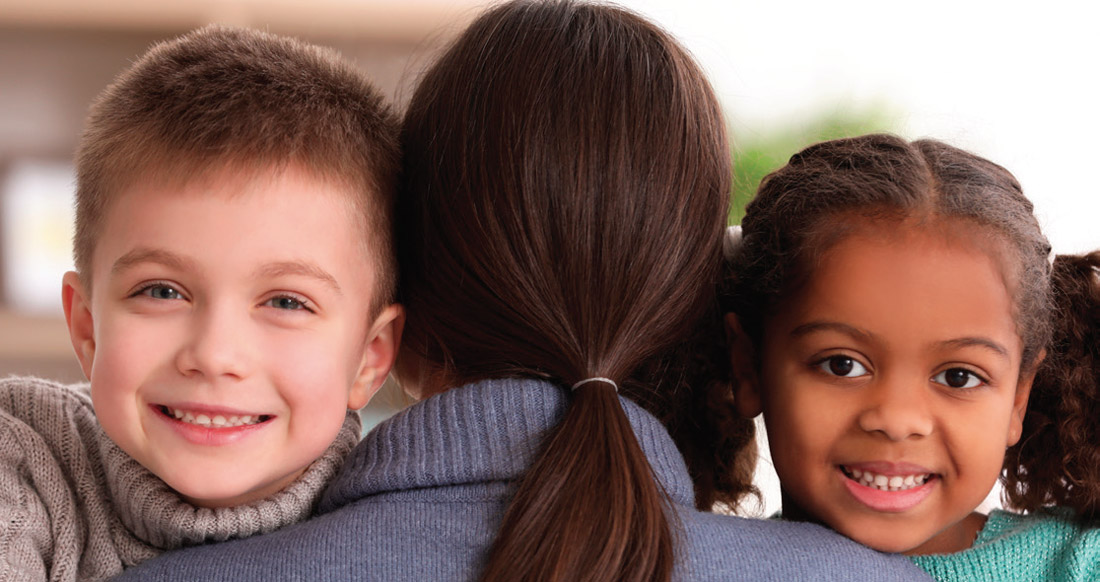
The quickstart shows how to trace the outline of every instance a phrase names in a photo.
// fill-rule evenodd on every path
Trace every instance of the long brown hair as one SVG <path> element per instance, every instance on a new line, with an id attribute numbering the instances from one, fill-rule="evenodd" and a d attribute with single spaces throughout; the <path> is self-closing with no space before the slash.
<path id="1" fill-rule="evenodd" d="M 730 266 L 722 296 L 725 310 L 737 313 L 748 336 L 759 346 L 765 322 L 812 272 L 817 258 L 844 235 L 846 220 L 900 220 L 907 217 L 943 217 L 967 221 L 1002 243 L 1005 254 L 1001 258 L 1012 285 L 1017 330 L 1023 342 L 1021 374 L 1036 372 L 1020 441 L 1006 452 L 1002 478 L 1009 507 L 1032 511 L 1047 505 L 1070 506 L 1086 519 L 1100 516 L 1100 398 L 1100 252 L 1082 256 L 1060 256 L 1049 263 L 1051 249 L 1017 180 L 1008 170 L 983 158 L 934 140 L 906 141 L 891 135 L 870 135 L 815 144 L 794 155 L 787 165 L 765 178 L 742 223 L 743 240 Z"/>
<path id="2" fill-rule="evenodd" d="M 607 377 L 618 383 L 619 393 L 658 413 L 668 400 L 639 370 L 687 337 L 714 299 L 730 182 L 730 164 L 723 119 L 711 88 L 689 55 L 663 31 L 632 13 L 613 7 L 558 1 L 519 1 L 498 6 L 478 18 L 426 74 L 411 100 L 403 128 L 405 160 L 397 223 L 401 292 L 409 313 L 402 352 L 432 366 L 448 388 L 487 378 L 535 376 L 568 388 L 584 378 Z M 574 391 L 562 424 L 545 437 L 542 452 L 521 481 L 487 561 L 484 580 L 668 580 L 673 564 L 673 539 L 661 492 L 610 383 L 592 382 Z"/>

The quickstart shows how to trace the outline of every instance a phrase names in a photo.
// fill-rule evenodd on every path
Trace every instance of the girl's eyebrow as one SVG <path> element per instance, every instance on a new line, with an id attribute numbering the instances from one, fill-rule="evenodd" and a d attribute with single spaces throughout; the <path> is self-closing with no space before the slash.
<path id="1" fill-rule="evenodd" d="M 850 325 L 838 322 L 826 321 L 812 321 L 798 326 L 791 331 L 791 336 L 798 337 L 821 331 L 832 331 L 837 332 L 851 336 L 861 341 L 868 342 L 872 341 L 874 338 L 873 334 Z"/>
<path id="2" fill-rule="evenodd" d="M 950 349 L 954 348 L 975 347 L 983 347 L 992 351 L 1005 358 L 1009 358 L 1009 352 L 1004 346 L 988 338 L 982 337 L 965 337 L 939 342 L 939 347 Z"/>
<path id="3" fill-rule="evenodd" d="M 799 337 L 820 331 L 833 331 L 848 335 L 864 342 L 871 342 L 874 338 L 873 334 L 847 324 L 828 321 L 813 321 L 798 326 L 791 332 L 791 336 Z M 943 349 L 956 349 L 970 347 L 978 347 L 985 348 L 1004 358 L 1010 357 L 1008 349 L 999 343 L 989 338 L 978 336 L 969 336 L 937 342 L 936 347 Z"/>

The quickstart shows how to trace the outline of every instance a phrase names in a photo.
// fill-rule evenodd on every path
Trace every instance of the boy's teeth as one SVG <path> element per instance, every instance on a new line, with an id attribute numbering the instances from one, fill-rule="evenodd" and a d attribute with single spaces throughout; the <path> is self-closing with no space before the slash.
<path id="1" fill-rule="evenodd" d="M 209 416 L 205 414 L 195 414 L 191 412 L 178 409 L 170 409 L 165 407 L 166 412 L 172 417 L 185 423 L 206 427 L 223 428 L 242 426 L 256 424 L 262 421 L 265 417 L 261 415 L 227 416 L 219 415 Z"/>
<path id="2" fill-rule="evenodd" d="M 930 474 L 917 474 L 888 476 L 857 469 L 849 469 L 845 467 L 845 471 L 852 479 L 865 486 L 885 491 L 899 491 L 913 488 L 924 484 L 930 478 Z"/>

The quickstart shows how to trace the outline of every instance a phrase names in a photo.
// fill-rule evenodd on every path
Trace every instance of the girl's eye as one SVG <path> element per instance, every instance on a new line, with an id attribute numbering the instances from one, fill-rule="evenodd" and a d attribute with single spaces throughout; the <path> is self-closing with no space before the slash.
<path id="1" fill-rule="evenodd" d="M 936 383 L 953 388 L 974 388 L 986 383 L 983 379 L 976 374 L 964 368 L 951 368 L 937 374 L 931 379 Z"/>
<path id="2" fill-rule="evenodd" d="M 138 292 L 154 299 L 163 300 L 175 300 L 182 299 L 182 294 L 177 290 L 171 286 L 160 284 L 156 284 L 145 287 Z"/>
<path id="3" fill-rule="evenodd" d="M 264 304 L 282 310 L 310 310 L 309 307 L 305 301 L 289 296 L 277 296 L 279 297 L 274 297 L 265 302 Z"/>
<path id="4" fill-rule="evenodd" d="M 817 364 L 820 369 L 828 374 L 840 377 L 857 377 L 865 375 L 868 373 L 867 369 L 855 359 L 845 356 L 838 355 L 826 358 Z"/>

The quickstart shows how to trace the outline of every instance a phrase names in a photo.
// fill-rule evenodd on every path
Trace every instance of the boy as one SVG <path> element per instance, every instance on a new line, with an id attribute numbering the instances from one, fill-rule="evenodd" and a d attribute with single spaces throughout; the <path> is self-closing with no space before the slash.
<path id="1" fill-rule="evenodd" d="M 308 516 L 319 493 L 358 438 L 357 410 L 374 394 L 392 367 L 403 321 L 402 308 L 396 304 L 391 209 L 398 166 L 397 121 L 376 90 L 336 54 L 289 39 L 252 31 L 209 27 L 155 47 L 116 80 L 93 104 L 77 155 L 76 271 L 63 276 L 63 304 L 72 342 L 90 386 L 64 387 L 38 379 L 12 378 L 0 382 L 0 579 L 100 580 L 170 548 L 270 531 Z"/>

